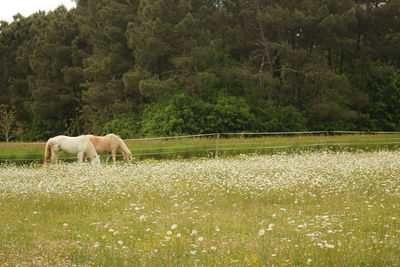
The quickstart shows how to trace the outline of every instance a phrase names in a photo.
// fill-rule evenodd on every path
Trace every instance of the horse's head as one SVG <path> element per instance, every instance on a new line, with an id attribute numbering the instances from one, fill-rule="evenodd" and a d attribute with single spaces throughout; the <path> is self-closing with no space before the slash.
<path id="1" fill-rule="evenodd" d="M 91 165 L 94 166 L 100 166 L 100 158 L 98 154 L 95 154 L 93 158 L 91 160 Z"/>
<path id="2" fill-rule="evenodd" d="M 124 161 L 128 163 L 129 162 L 132 160 L 132 154 L 130 153 L 125 153 L 124 156 Z"/>

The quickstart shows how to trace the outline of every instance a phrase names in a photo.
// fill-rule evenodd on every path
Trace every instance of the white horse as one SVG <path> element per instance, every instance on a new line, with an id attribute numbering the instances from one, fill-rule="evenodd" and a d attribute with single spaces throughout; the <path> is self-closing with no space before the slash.
<path id="1" fill-rule="evenodd" d="M 84 136 L 70 137 L 68 136 L 61 135 L 51 138 L 47 141 L 45 149 L 44 164 L 55 163 L 58 161 L 58 155 L 60 151 L 68 153 L 78 153 L 78 162 L 82 164 L 84 157 L 88 157 L 91 161 L 91 164 L 96 166 L 100 164 L 100 160 L 95 148 L 91 142 Z"/>

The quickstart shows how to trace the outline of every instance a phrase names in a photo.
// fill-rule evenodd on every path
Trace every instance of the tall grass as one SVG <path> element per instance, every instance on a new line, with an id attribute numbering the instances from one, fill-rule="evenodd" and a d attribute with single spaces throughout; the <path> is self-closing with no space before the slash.
<path id="1" fill-rule="evenodd" d="M 0 169 L 0 266 L 32 265 L 45 266 L 282 266 L 398 266 L 400 259 L 400 155 L 399 151 L 349 152 L 324 151 L 290 154 L 277 154 L 269 156 L 240 156 L 235 158 L 146 162 L 124 165 L 105 165 L 95 169 L 87 164 L 61 164 L 48 167 L 20 167 L 9 165 Z"/>

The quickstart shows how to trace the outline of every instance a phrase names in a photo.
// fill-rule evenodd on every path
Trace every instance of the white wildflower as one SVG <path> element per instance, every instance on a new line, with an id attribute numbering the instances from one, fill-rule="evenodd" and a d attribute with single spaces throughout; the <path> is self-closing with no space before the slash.
<path id="1" fill-rule="evenodd" d="M 336 247 L 332 244 L 325 244 L 325 247 L 328 248 L 333 248 Z"/>

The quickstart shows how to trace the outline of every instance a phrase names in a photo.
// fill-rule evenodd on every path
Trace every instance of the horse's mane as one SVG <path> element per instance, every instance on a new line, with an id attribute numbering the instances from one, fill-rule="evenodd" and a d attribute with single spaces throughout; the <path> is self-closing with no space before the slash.
<path id="1" fill-rule="evenodd" d="M 120 145 L 122 150 L 126 151 L 124 152 L 130 154 L 131 154 L 131 152 L 125 143 L 122 139 L 118 137 L 121 141 Z"/>

